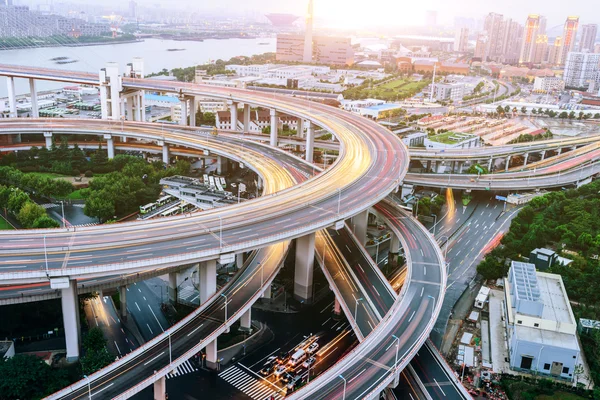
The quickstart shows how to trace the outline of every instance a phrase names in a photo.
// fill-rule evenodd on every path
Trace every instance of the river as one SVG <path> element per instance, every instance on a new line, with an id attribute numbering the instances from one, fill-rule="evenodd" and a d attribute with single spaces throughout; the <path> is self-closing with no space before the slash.
<path id="1" fill-rule="evenodd" d="M 218 40 L 212 39 L 201 42 L 191 41 L 179 41 L 155 39 L 147 39 L 143 42 L 79 47 L 57 47 L 10 50 L 0 51 L 0 64 L 8 64 L 34 66 L 76 71 L 98 72 L 107 62 L 118 62 L 123 72 L 126 64 L 132 62 L 133 57 L 143 57 L 145 73 L 158 72 L 164 68 L 169 69 L 184 67 L 207 63 L 213 60 L 221 59 L 226 60 L 236 56 L 248 56 L 270 52 L 275 52 L 276 44 L 276 38 L 259 38 L 257 39 L 230 39 Z M 61 88 L 66 84 L 58 82 L 38 81 L 38 90 L 45 90 Z M 29 92 L 28 81 L 18 78 L 15 82 L 17 95 Z M 63 56 L 78 60 L 76 63 L 59 65 L 50 59 Z M 0 77 L 0 98 L 7 96 L 6 80 Z M 166 51 L 173 48 L 186 50 L 180 51 Z"/>

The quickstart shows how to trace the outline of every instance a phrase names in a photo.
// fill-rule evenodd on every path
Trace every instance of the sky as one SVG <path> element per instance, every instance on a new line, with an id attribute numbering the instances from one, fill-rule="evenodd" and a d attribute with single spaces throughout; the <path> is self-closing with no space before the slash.
<path id="1" fill-rule="evenodd" d="M 480 0 L 375 0 L 371 1 L 359 0 L 315 0 L 315 14 L 317 18 L 327 20 L 342 28 L 382 25 L 388 26 L 401 24 L 420 25 L 424 23 L 427 10 L 437 10 L 439 23 L 451 25 L 455 16 L 479 18 L 490 12 L 500 13 L 524 23 L 527 14 L 536 13 L 548 16 L 548 27 L 563 24 L 568 15 L 580 15 L 582 23 L 600 22 L 600 16 L 597 12 L 598 8 L 598 0 L 574 0 L 570 2 L 554 0 L 502 0 L 498 1 Z M 287 12 L 305 16 L 308 0 L 220 0 L 217 2 L 205 1 L 193 4 L 210 9 L 229 9 L 262 10 L 266 13 L 271 12 Z M 177 2 L 184 2 L 192 0 L 170 0 Z"/>

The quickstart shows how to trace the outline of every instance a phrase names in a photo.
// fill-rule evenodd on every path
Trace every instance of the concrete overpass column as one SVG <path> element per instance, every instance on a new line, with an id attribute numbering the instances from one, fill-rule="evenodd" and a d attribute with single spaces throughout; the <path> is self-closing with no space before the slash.
<path id="1" fill-rule="evenodd" d="M 493 157 L 490 157 L 490 159 L 488 165 L 488 171 L 491 172 L 492 172 L 493 161 Z"/>
<path id="2" fill-rule="evenodd" d="M 270 140 L 270 145 L 274 147 L 277 147 L 278 127 L 279 121 L 278 114 L 276 110 L 272 109 L 270 112 L 271 119 Z"/>
<path id="3" fill-rule="evenodd" d="M 76 280 L 69 280 L 68 287 L 61 289 L 61 301 L 67 354 L 67 361 L 72 362 L 79 359 L 79 348 L 81 337 L 78 299 L 77 290 L 77 284 Z"/>
<path id="4" fill-rule="evenodd" d="M 185 126 L 188 124 L 188 104 L 187 97 L 182 98 L 184 99 L 180 99 L 181 115 L 179 123 L 180 125 Z"/>
<path id="5" fill-rule="evenodd" d="M 108 159 L 113 159 L 115 155 L 114 142 L 112 138 L 112 135 L 108 134 L 105 134 L 104 137 L 105 141 L 106 139 L 107 145 Z"/>
<path id="6" fill-rule="evenodd" d="M 560 156 L 562 152 L 562 148 L 560 146 L 557 150 L 557 155 Z"/>
<path id="7" fill-rule="evenodd" d="M 313 125 L 309 120 L 306 125 L 307 125 L 306 138 L 306 152 L 305 159 L 306 161 L 311 163 L 313 162 L 314 144 L 314 127 Z"/>
<path id="8" fill-rule="evenodd" d="M 510 164 L 511 156 L 509 155 L 506 160 L 505 172 L 507 172 L 510 166 Z"/>
<path id="9" fill-rule="evenodd" d="M 368 221 L 369 210 L 368 209 L 352 217 L 351 222 L 352 229 L 359 242 L 363 245 L 365 245 L 367 237 L 367 233 Z"/>
<path id="10" fill-rule="evenodd" d="M 529 155 L 529 153 L 525 153 L 524 156 L 524 162 L 523 166 L 527 166 Z"/>
<path id="11" fill-rule="evenodd" d="M 178 302 L 177 289 L 178 284 L 177 283 L 177 279 L 178 273 L 176 272 L 170 272 L 168 275 L 169 280 L 168 285 L 168 297 L 170 303 L 175 304 Z"/>
<path id="12" fill-rule="evenodd" d="M 45 132 L 43 133 L 45 140 L 45 146 L 48 150 L 52 145 L 52 139 L 53 135 L 52 132 Z"/>
<path id="13" fill-rule="evenodd" d="M 228 169 L 228 161 L 225 157 L 219 156 L 217 156 L 217 174 L 220 175 L 227 173 Z"/>
<path id="14" fill-rule="evenodd" d="M 7 77 L 8 101 L 9 99 L 9 115 L 12 119 L 17 117 L 16 101 L 16 96 L 14 78 L 12 77 Z"/>
<path id="15" fill-rule="evenodd" d="M 36 83 L 35 79 L 29 78 L 30 95 L 32 108 L 31 115 L 34 118 L 39 118 L 39 111 L 37 93 L 36 87 Z"/>
<path id="16" fill-rule="evenodd" d="M 243 115 L 243 132 L 245 133 L 249 133 L 250 129 L 251 113 L 251 109 L 250 104 L 244 104 Z"/>
<path id="17" fill-rule="evenodd" d="M 126 120 L 131 121 L 135 120 L 134 119 L 133 104 L 134 101 L 133 96 L 129 96 L 126 100 L 126 112 L 125 117 L 126 115 Z"/>
<path id="18" fill-rule="evenodd" d="M 119 289 L 120 309 L 120 315 L 122 319 L 126 320 L 127 318 L 127 304 L 126 300 L 127 296 L 127 286 L 120 286 Z"/>
<path id="19" fill-rule="evenodd" d="M 338 301 L 337 297 L 335 297 L 334 302 L 334 314 L 336 315 L 340 315 L 341 313 L 341 306 L 339 301 Z"/>
<path id="20" fill-rule="evenodd" d="M 102 85 L 99 88 L 100 97 L 101 113 L 101 118 L 104 119 L 108 119 L 109 108 L 108 103 L 108 90 L 106 86 Z M 132 113 L 129 113 L 129 119 L 131 119 L 131 117 Z"/>
<path id="21" fill-rule="evenodd" d="M 460 161 L 458 164 L 458 173 L 461 174 L 463 172 L 464 162 L 465 161 Z"/>
<path id="22" fill-rule="evenodd" d="M 250 308 L 245 312 L 243 313 L 240 319 L 240 327 L 243 329 L 247 329 L 248 331 L 251 327 L 251 308 Z"/>
<path id="23" fill-rule="evenodd" d="M 304 136 L 304 132 L 305 122 L 303 118 L 299 118 L 297 128 L 296 136 L 300 138 L 303 138 Z"/>
<path id="24" fill-rule="evenodd" d="M 294 292 L 294 297 L 304 303 L 308 303 L 312 300 L 313 292 L 313 273 L 314 265 L 315 243 L 315 233 L 312 233 L 296 239 L 295 273 Z"/>
<path id="25" fill-rule="evenodd" d="M 456 161 L 452 161 L 451 167 L 451 171 L 452 173 L 456 173 L 456 169 L 457 163 Z"/>
<path id="26" fill-rule="evenodd" d="M 216 293 L 216 260 L 212 260 L 201 263 L 199 272 L 200 292 L 200 304 L 205 303 L 210 297 Z"/>
<path id="27" fill-rule="evenodd" d="M 189 114 L 189 126 L 195 127 L 196 125 L 196 114 L 198 110 L 198 104 L 197 100 L 195 96 L 190 96 L 189 99 L 190 109 Z"/>
<path id="28" fill-rule="evenodd" d="M 137 121 L 141 121 L 141 101 L 140 97 L 137 92 L 129 98 L 133 99 L 132 100 L 132 104 L 134 108 L 134 116 L 133 120 Z"/>
<path id="29" fill-rule="evenodd" d="M 238 130 L 238 103 L 233 101 L 230 105 L 230 114 L 231 126 L 231 130 L 236 131 Z"/>
<path id="30" fill-rule="evenodd" d="M 162 155 L 163 163 L 167 165 L 169 164 L 169 157 L 170 159 L 169 152 L 169 148 L 167 144 L 163 142 L 162 144 L 163 152 L 162 150 Z"/>
<path id="31" fill-rule="evenodd" d="M 428 160 L 426 163 L 426 172 L 429 172 L 431 169 L 431 160 Z"/>
<path id="32" fill-rule="evenodd" d="M 146 121 L 146 112 L 145 95 L 145 91 L 139 91 L 139 101 L 141 112 L 141 121 L 144 122 Z"/>
<path id="33" fill-rule="evenodd" d="M 166 377 L 164 376 L 154 382 L 154 400 L 166 400 Z"/>
<path id="34" fill-rule="evenodd" d="M 205 349 L 206 355 L 206 365 L 208 368 L 215 369 L 217 368 L 217 339 L 213 340 L 213 341 L 208 343 Z"/>
<path id="35" fill-rule="evenodd" d="M 542 151 L 541 152 L 541 161 L 543 161 L 545 159 L 546 151 L 544 150 Z"/>
<path id="36" fill-rule="evenodd" d="M 240 253 L 236 254 L 236 265 L 239 270 L 243 265 L 244 263 L 244 253 Z"/>
<path id="37" fill-rule="evenodd" d="M 398 254 L 400 250 L 400 241 L 397 235 L 393 233 L 391 233 L 390 246 L 389 252 L 393 254 Z"/>
<path id="38" fill-rule="evenodd" d="M 269 285 L 264 291 L 262 297 L 263 298 L 271 299 L 271 285 Z"/>

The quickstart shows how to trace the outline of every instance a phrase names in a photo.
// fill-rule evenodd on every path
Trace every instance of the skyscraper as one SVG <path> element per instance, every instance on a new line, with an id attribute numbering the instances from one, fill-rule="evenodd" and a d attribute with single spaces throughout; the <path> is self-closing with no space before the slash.
<path id="1" fill-rule="evenodd" d="M 309 0 L 308 8 L 308 12 L 306 18 L 306 28 L 304 44 L 303 58 L 303 62 L 310 63 L 312 62 L 313 48 L 313 0 Z"/>
<path id="2" fill-rule="evenodd" d="M 593 76 L 599 71 L 600 54 L 597 54 L 585 52 L 569 52 L 565 61 L 565 67 L 563 79 L 567 87 L 582 88 L 586 88 Z"/>
<path id="3" fill-rule="evenodd" d="M 557 64 L 560 65 L 564 65 L 566 61 L 568 53 L 573 51 L 576 39 L 577 32 L 579 21 L 579 17 L 569 16 L 566 21 L 564 27 L 562 38 L 562 48 L 560 52 L 559 57 Z"/>
<path id="4" fill-rule="evenodd" d="M 484 32 L 479 32 L 477 36 L 474 54 L 474 58 L 478 58 L 484 61 L 487 59 L 487 47 L 488 49 L 487 42 L 487 34 Z"/>
<path id="5" fill-rule="evenodd" d="M 504 27 L 503 52 L 502 50 L 503 57 L 502 62 L 508 64 L 517 64 L 519 61 L 523 31 L 523 26 L 517 22 L 509 18 L 504 20 Z"/>
<path id="6" fill-rule="evenodd" d="M 578 48 L 580 52 L 585 51 L 594 52 L 595 43 L 597 35 L 598 25 L 594 24 L 587 24 L 582 26 L 581 33 L 581 37 Z"/>
<path id="7" fill-rule="evenodd" d="M 546 35 L 547 19 L 545 16 L 539 15 L 539 23 L 538 34 L 541 35 Z"/>
<path id="8" fill-rule="evenodd" d="M 456 52 L 463 53 L 467 51 L 469 35 L 469 29 L 467 28 L 460 28 L 456 30 L 454 45 L 454 51 Z"/>
<path id="9" fill-rule="evenodd" d="M 553 45 L 549 46 L 548 61 L 548 63 L 552 65 L 556 65 L 557 63 L 561 48 L 562 48 L 562 37 L 558 36 L 555 40 Z"/>
<path id="10" fill-rule="evenodd" d="M 519 60 L 520 64 L 533 62 L 535 55 L 535 45 L 537 36 L 539 31 L 540 21 L 540 16 L 536 14 L 530 14 L 526 21 L 520 55 Z"/>
<path id="11" fill-rule="evenodd" d="M 490 13 L 485 17 L 484 28 L 488 36 L 487 45 L 488 47 L 486 53 L 486 58 L 495 61 L 500 61 L 503 56 L 504 23 L 502 14 L 494 13 Z"/>
<path id="12" fill-rule="evenodd" d="M 538 34 L 536 38 L 535 51 L 533 62 L 535 64 L 540 64 L 546 62 L 548 53 L 548 36 L 546 35 Z"/>

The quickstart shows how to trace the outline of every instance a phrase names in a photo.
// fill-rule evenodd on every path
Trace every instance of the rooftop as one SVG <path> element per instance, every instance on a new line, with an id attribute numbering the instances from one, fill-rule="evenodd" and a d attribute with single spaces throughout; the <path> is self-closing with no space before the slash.
<path id="1" fill-rule="evenodd" d="M 167 102 L 177 104 L 181 103 L 180 102 L 178 98 L 171 96 L 167 96 L 151 94 L 145 94 L 144 96 L 146 100 L 157 101 Z"/>
<path id="2" fill-rule="evenodd" d="M 392 103 L 386 103 L 384 104 L 376 105 L 364 108 L 367 110 L 378 111 L 383 111 L 401 108 L 402 106 L 398 104 Z"/>
<path id="3" fill-rule="evenodd" d="M 542 273 L 538 273 L 538 284 L 541 297 L 540 299 L 544 304 L 544 308 L 542 318 L 546 320 L 551 320 L 564 323 L 575 324 L 572 314 L 568 299 L 561 281 L 561 276 L 554 274 Z"/>
<path id="4" fill-rule="evenodd" d="M 600 330 L 600 321 L 593 320 L 589 319 L 580 318 L 579 320 L 582 327 L 592 329 L 596 329 Z"/>
<path id="5" fill-rule="evenodd" d="M 452 132 L 446 132 L 444 133 L 429 137 L 429 140 L 440 143 L 447 144 L 454 144 L 459 143 L 465 140 L 475 137 L 475 135 L 471 135 L 467 134 Z"/>
<path id="6" fill-rule="evenodd" d="M 548 330 L 518 325 L 515 325 L 517 339 L 532 342 L 539 343 L 543 345 L 579 350 L 579 347 L 576 335 L 568 333 L 559 332 Z"/>

